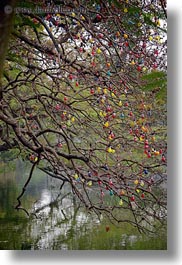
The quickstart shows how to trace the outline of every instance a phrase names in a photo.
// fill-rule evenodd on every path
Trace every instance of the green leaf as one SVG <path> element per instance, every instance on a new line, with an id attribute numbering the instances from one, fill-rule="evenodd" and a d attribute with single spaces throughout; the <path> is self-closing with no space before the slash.
<path id="1" fill-rule="evenodd" d="M 143 76 L 142 79 L 144 82 L 144 83 L 140 88 L 141 90 L 146 91 L 151 91 L 155 93 L 156 100 L 160 103 L 163 104 L 166 102 L 167 98 L 167 76 L 166 72 L 160 71 L 152 71 L 152 72 Z"/>

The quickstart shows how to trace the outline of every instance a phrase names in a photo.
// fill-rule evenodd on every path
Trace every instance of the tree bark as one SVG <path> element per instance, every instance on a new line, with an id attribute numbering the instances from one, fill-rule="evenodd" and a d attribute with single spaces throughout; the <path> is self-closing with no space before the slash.
<path id="1" fill-rule="evenodd" d="M 0 100 L 2 100 L 3 96 L 3 94 L 1 80 L 3 72 L 3 64 L 5 59 L 7 47 L 8 47 L 8 43 L 12 25 L 13 19 L 13 11 L 15 6 L 16 0 L 1 0 L 0 13 Z"/>

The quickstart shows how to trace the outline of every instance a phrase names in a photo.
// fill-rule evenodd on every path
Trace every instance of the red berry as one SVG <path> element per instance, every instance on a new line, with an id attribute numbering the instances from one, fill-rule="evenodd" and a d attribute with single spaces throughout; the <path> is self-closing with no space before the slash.
<path id="1" fill-rule="evenodd" d="M 58 103 L 55 107 L 56 110 L 60 110 L 60 105 Z"/>
<path id="2" fill-rule="evenodd" d="M 57 147 L 58 146 L 60 148 L 63 146 L 62 143 L 58 143 Z"/>
<path id="3" fill-rule="evenodd" d="M 110 178 L 109 182 L 109 186 L 112 186 L 113 184 L 112 180 Z"/>
<path id="4" fill-rule="evenodd" d="M 114 139 L 115 136 L 113 132 L 111 132 L 109 136 L 111 139 Z"/>
<path id="5" fill-rule="evenodd" d="M 116 118 L 116 113 L 113 113 L 112 116 L 112 118 Z"/>
<path id="6" fill-rule="evenodd" d="M 111 112 L 112 110 L 111 106 L 107 106 L 106 110 L 107 112 Z"/>
<path id="7" fill-rule="evenodd" d="M 148 151 L 145 149 L 144 153 L 148 156 Z"/>
<path id="8" fill-rule="evenodd" d="M 156 55 L 158 55 L 158 50 L 155 50 L 154 53 Z"/>
<path id="9" fill-rule="evenodd" d="M 106 232 L 107 232 L 111 229 L 110 228 L 109 226 L 106 226 L 105 230 L 106 228 Z"/>
<path id="10" fill-rule="evenodd" d="M 51 16 L 49 13 L 46 17 L 46 20 L 48 20 L 52 17 Z"/>
<path id="11" fill-rule="evenodd" d="M 91 53 L 94 57 L 95 54 L 95 51 L 93 49 Z"/>
<path id="12" fill-rule="evenodd" d="M 161 150 L 160 148 L 159 153 L 162 154 L 163 152 L 162 148 Z"/>
<path id="13" fill-rule="evenodd" d="M 100 14 L 98 14 L 96 15 L 97 19 L 101 20 L 101 18 L 102 18 Z"/>
<path id="14" fill-rule="evenodd" d="M 99 33 L 98 36 L 99 38 L 103 38 L 103 34 L 101 33 Z"/>
<path id="15" fill-rule="evenodd" d="M 65 114 L 61 114 L 61 119 L 64 120 L 65 116 Z"/>
<path id="16" fill-rule="evenodd" d="M 95 92 L 93 88 L 90 89 L 90 94 L 94 94 L 94 92 Z"/>

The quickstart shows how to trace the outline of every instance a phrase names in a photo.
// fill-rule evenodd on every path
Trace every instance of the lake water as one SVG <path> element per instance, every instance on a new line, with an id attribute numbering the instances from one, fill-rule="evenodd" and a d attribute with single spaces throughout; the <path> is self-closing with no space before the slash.
<path id="1" fill-rule="evenodd" d="M 102 216 L 98 217 L 97 215 L 87 212 L 82 205 L 80 205 L 70 192 L 68 187 L 65 187 L 64 190 L 59 191 L 60 182 L 47 176 L 39 170 L 36 171 L 22 199 L 22 205 L 30 212 L 35 211 L 36 217 L 34 215 L 29 217 L 22 211 L 17 211 L 14 208 L 17 203 L 16 199 L 20 193 L 23 186 L 28 176 L 30 168 L 29 164 L 17 160 L 13 166 L 9 164 L 0 164 L 1 168 L 0 175 L 0 249 L 25 250 L 40 250 L 44 249 L 55 250 L 122 250 L 132 250 L 154 249 L 163 250 L 167 249 L 166 229 L 156 236 L 142 235 L 128 224 L 124 224 L 119 228 L 110 223 L 110 221 Z"/>

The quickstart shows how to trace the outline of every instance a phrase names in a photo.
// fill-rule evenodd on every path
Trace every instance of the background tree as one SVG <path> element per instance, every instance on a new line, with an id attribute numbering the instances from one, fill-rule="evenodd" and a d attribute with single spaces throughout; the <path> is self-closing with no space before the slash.
<path id="1" fill-rule="evenodd" d="M 19 1 L 15 12 L 14 25 L 4 68 L 2 83 L 2 98 L 0 104 L 1 147 L 2 151 L 14 148 L 16 155 L 29 160 L 32 164 L 32 169 L 19 197 L 16 209 L 24 209 L 21 204 L 21 199 L 36 167 L 41 169 L 52 177 L 60 179 L 62 189 L 65 183 L 69 183 L 73 193 L 85 206 L 90 211 L 95 211 L 99 216 L 102 212 L 109 216 L 112 221 L 121 222 L 128 222 L 135 226 L 141 231 L 153 231 L 153 226 L 161 227 L 166 220 L 166 73 L 166 7 L 164 1 L 35 1 Z"/>

